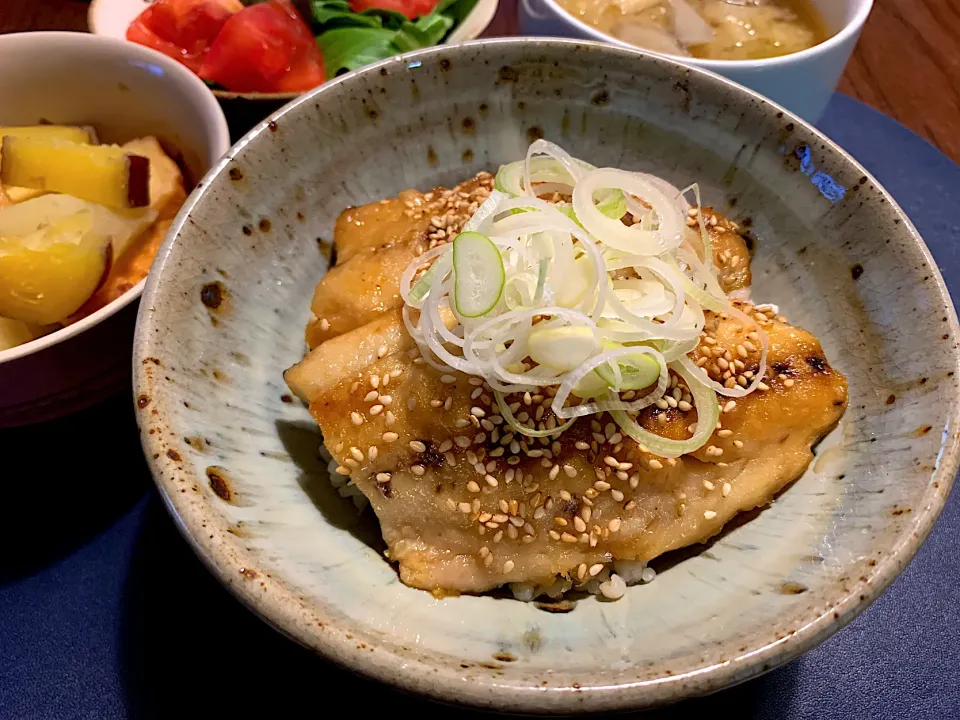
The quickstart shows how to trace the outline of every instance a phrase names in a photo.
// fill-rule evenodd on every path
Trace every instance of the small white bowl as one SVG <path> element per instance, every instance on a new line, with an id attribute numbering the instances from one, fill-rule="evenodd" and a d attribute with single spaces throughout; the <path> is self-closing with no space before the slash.
<path id="1" fill-rule="evenodd" d="M 157 52 L 126 42 L 81 33 L 34 32 L 0 36 L 0 125 L 28 125 L 43 121 L 94 126 L 104 141 L 118 143 L 148 135 L 157 136 L 167 148 L 176 151 L 189 179 L 196 183 L 230 147 L 229 131 L 221 108 L 206 86 L 183 66 Z M 131 341 L 137 307 L 128 307 L 140 296 L 145 282 L 141 282 L 112 303 L 80 321 L 48 335 L 0 353 L 0 427 L 24 424 L 63 415 L 91 404 L 128 385 Z"/>
<path id="2" fill-rule="evenodd" d="M 91 33 L 125 40 L 127 29 L 132 22 L 153 0 L 92 0 L 87 14 L 87 23 Z M 490 24 L 497 12 L 499 0 L 477 0 L 476 5 L 446 40 L 443 44 L 454 44 L 478 38 Z M 278 107 L 281 103 L 295 98 L 302 94 L 298 92 L 272 93 L 249 92 L 241 93 L 223 90 L 213 90 L 214 95 L 223 100 L 248 100 L 272 102 Z M 259 121 L 264 115 L 260 115 L 255 121 Z M 262 114 L 268 114 L 269 109 Z"/>
<path id="3" fill-rule="evenodd" d="M 873 5 L 873 0 L 812 0 L 831 34 L 829 39 L 810 49 L 784 56 L 760 60 L 713 60 L 665 55 L 672 59 L 722 75 L 764 95 L 810 122 L 819 121 L 837 85 Z M 603 32 L 568 13 L 554 0 L 518 0 L 518 19 L 521 33 L 527 35 L 567 37 L 599 40 L 625 47 L 636 47 Z"/>

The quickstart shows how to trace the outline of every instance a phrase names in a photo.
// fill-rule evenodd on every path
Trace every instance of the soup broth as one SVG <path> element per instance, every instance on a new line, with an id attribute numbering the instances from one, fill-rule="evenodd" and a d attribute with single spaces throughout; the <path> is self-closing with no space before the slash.
<path id="1" fill-rule="evenodd" d="M 810 0 L 557 0 L 568 13 L 620 40 L 646 49 L 668 54 L 717 60 L 745 60 L 769 58 L 790 54 L 815 46 L 829 37 L 825 24 Z"/>

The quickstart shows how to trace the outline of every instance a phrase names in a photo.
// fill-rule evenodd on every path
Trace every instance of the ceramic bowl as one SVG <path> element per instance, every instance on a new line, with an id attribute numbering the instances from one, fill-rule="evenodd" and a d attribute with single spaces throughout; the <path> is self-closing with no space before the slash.
<path id="1" fill-rule="evenodd" d="M 125 40 L 127 28 L 152 0 L 92 0 L 87 15 L 88 27 L 92 33 Z M 445 44 L 453 44 L 475 39 L 489 26 L 497 11 L 499 0 L 479 0 L 474 8 L 447 39 Z M 266 106 L 276 106 L 297 97 L 301 93 L 241 93 L 222 90 L 213 90 L 214 95 L 230 104 L 231 111 L 236 103 L 231 101 L 256 101 Z M 257 119 L 262 118 L 270 110 L 264 110 Z"/>
<path id="2" fill-rule="evenodd" d="M 83 33 L 35 32 L 0 36 L 0 125 L 26 125 L 44 122 L 93 125 L 104 142 L 118 143 L 154 134 L 182 164 L 187 177 L 197 182 L 230 147 L 229 133 L 223 113 L 202 82 L 177 63 L 156 52 L 124 42 Z M 143 281 L 104 308 L 78 322 L 31 342 L 0 352 L 0 427 L 39 421 L 75 411 L 125 387 L 129 381 L 129 360 L 135 308 L 128 308 L 142 293 Z"/>
<path id="3" fill-rule="evenodd" d="M 810 0 L 822 17 L 830 38 L 818 45 L 801 52 L 774 58 L 744 61 L 718 60 L 695 58 L 675 58 L 683 62 L 718 73 L 755 90 L 779 103 L 810 122 L 815 122 L 820 119 L 839 81 L 873 5 L 873 0 Z M 628 43 L 604 32 L 565 11 L 557 0 L 518 0 L 518 21 L 522 34 L 533 35 L 596 39 L 628 47 Z"/>
<path id="4" fill-rule="evenodd" d="M 286 635 L 359 672 L 438 699 L 519 712 L 580 712 L 648 707 L 744 681 L 799 655 L 848 623 L 895 578 L 925 539 L 950 489 L 958 461 L 958 324 L 948 293 L 924 243 L 890 196 L 853 159 L 804 122 L 720 77 L 633 50 L 562 40 L 504 39 L 438 48 L 392 59 L 330 83 L 282 109 L 239 142 L 196 192 L 162 250 L 141 306 L 135 346 L 135 397 L 143 444 L 159 488 L 181 529 L 214 574 L 253 610 Z M 512 600 L 469 596 L 441 600 L 402 585 L 379 551 L 378 534 L 332 491 L 317 453 L 320 436 L 306 408 L 291 400 L 280 373 L 304 355 L 303 332 L 315 283 L 327 268 L 334 220 L 343 208 L 389 196 L 405 188 L 447 184 L 521 156 L 530 140 L 542 136 L 593 162 L 656 172 L 681 186 L 698 180 L 707 200 L 750 228 L 755 238 L 754 293 L 821 337 L 828 357 L 850 380 L 850 409 L 807 473 L 765 510 L 751 514 L 710 543 L 655 563 L 660 576 L 614 603 L 588 598 L 564 615 Z"/>

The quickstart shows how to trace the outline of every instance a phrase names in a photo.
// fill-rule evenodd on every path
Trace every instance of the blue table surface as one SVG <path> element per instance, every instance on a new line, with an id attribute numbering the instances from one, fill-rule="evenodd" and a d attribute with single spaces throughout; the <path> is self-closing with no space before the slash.
<path id="1" fill-rule="evenodd" d="M 236 602 L 201 565 L 175 529 L 152 486 L 140 449 L 129 399 L 118 398 L 79 415 L 33 428 L 4 431 L 0 441 L 7 463 L 14 453 L 32 452 L 33 472 L 4 472 L 0 542 L 5 556 L 0 565 L 0 719 L 148 718 L 277 716 L 287 710 L 321 714 L 331 710 L 331 695 L 346 692 L 363 702 L 349 711 L 411 711 L 425 717 L 445 717 L 452 709 L 407 696 L 343 671 L 281 637 Z M 892 587 L 854 623 L 797 661 L 744 685 L 644 717 L 681 717 L 728 710 L 742 718 L 800 719 L 903 718 L 960 718 L 960 493 L 954 493 L 925 546 Z M 956 299 L 960 286 L 960 232 L 954 202 L 960 191 L 960 169 L 940 152 L 892 120 L 843 95 L 836 95 L 820 126 L 865 165 L 895 196 L 925 237 Z"/>

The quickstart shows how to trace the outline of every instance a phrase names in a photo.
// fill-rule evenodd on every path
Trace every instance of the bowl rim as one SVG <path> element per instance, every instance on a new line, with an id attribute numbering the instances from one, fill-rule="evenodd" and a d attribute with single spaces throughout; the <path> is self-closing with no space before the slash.
<path id="1" fill-rule="evenodd" d="M 441 45 L 450 45 L 473 40 L 486 31 L 495 16 L 499 6 L 499 0 L 477 0 L 477 4 L 456 29 Z M 287 102 L 306 94 L 301 92 L 238 92 L 208 88 L 219 100 L 242 100 L 262 102 Z M 117 39 L 121 39 L 98 31 L 96 19 L 100 12 L 98 6 L 118 0 L 91 0 L 87 14 L 87 25 L 91 34 Z M 481 19 L 475 32 L 461 34 L 460 31 L 475 14 Z M 157 0 L 143 0 L 144 3 L 151 3 Z M 332 81 L 326 80 L 322 86 Z M 122 38 L 124 42 L 133 42 Z"/>
<path id="2" fill-rule="evenodd" d="M 163 418 L 148 421 L 139 407 L 141 443 L 161 497 L 181 533 L 211 573 L 247 607 L 283 635 L 349 669 L 402 690 L 420 693 L 441 701 L 500 711 L 542 715 L 549 713 L 576 714 L 657 707 L 694 695 L 704 695 L 744 682 L 791 661 L 850 623 L 894 581 L 927 538 L 949 495 L 960 460 L 960 432 L 945 433 L 933 473 L 910 519 L 885 555 L 829 607 L 811 609 L 794 633 L 761 643 L 733 657 L 682 673 L 613 684 L 586 684 L 548 687 L 505 681 L 501 675 L 466 678 L 454 668 L 441 667 L 381 646 L 375 654 L 361 649 L 348 631 L 338 634 L 315 629 L 323 610 L 309 604 L 296 590 L 277 577 L 262 577 L 256 592 L 237 577 L 244 560 L 257 561 L 246 547 L 235 547 L 226 532 L 207 523 L 207 500 L 192 504 L 192 498 L 177 491 L 185 471 L 183 463 L 168 457 L 163 432 L 149 430 L 151 423 L 163 430 Z M 251 129 L 203 179 L 204 192 L 192 194 L 159 251 L 157 269 L 148 279 L 134 342 L 134 389 L 157 399 L 153 374 L 136 358 L 156 355 L 156 313 L 145 310 L 154 306 L 163 270 L 188 217 L 216 176 L 224 172 L 235 156 L 275 122 L 340 83 L 414 61 L 464 49 L 436 46 L 385 60 L 337 78 L 285 106 Z M 912 222 L 888 191 L 852 156 L 808 122 L 757 93 L 712 72 L 634 48 L 569 38 L 489 38 L 462 44 L 466 48 L 482 46 L 498 47 L 524 44 L 569 49 L 579 48 L 672 65 L 678 72 L 702 74 L 704 81 L 726 85 L 748 99 L 768 106 L 818 140 L 869 180 L 895 211 L 911 242 L 925 259 L 949 321 L 949 333 L 960 338 L 957 313 L 937 265 Z M 950 427 L 960 425 L 960 400 L 954 399 Z M 954 347 L 950 350 L 956 372 L 960 377 L 960 352 Z"/>
<path id="3" fill-rule="evenodd" d="M 99 48 L 112 48 L 126 53 L 131 57 L 160 65 L 168 73 L 176 78 L 175 82 L 185 82 L 207 107 L 215 124 L 213 129 L 214 151 L 221 150 L 221 156 L 228 151 L 230 144 L 229 128 L 224 113 L 203 82 L 185 67 L 157 51 L 125 41 L 110 37 L 81 32 L 61 31 L 30 31 L 0 36 L 0 50 L 7 46 L 21 44 L 33 47 L 42 42 L 72 43 Z M 28 342 L 0 351 L 0 366 L 44 350 L 76 336 L 114 315 L 141 296 L 146 278 L 100 309 L 76 322 Z"/>
<path id="4" fill-rule="evenodd" d="M 825 40 L 811 47 L 798 52 L 775 57 L 749 60 L 724 60 L 687 57 L 641 49 L 648 53 L 719 73 L 729 72 L 737 70 L 757 70 L 774 69 L 805 61 L 823 53 L 828 53 L 860 33 L 873 7 L 875 0 L 862 0 L 862 4 L 851 19 L 838 31 Z M 561 6 L 557 0 L 540 0 L 566 22 L 572 25 L 591 38 L 622 47 L 633 48 L 637 47 L 600 30 L 575 17 Z M 518 0 L 518 4 L 530 2 L 528 0 Z"/>

